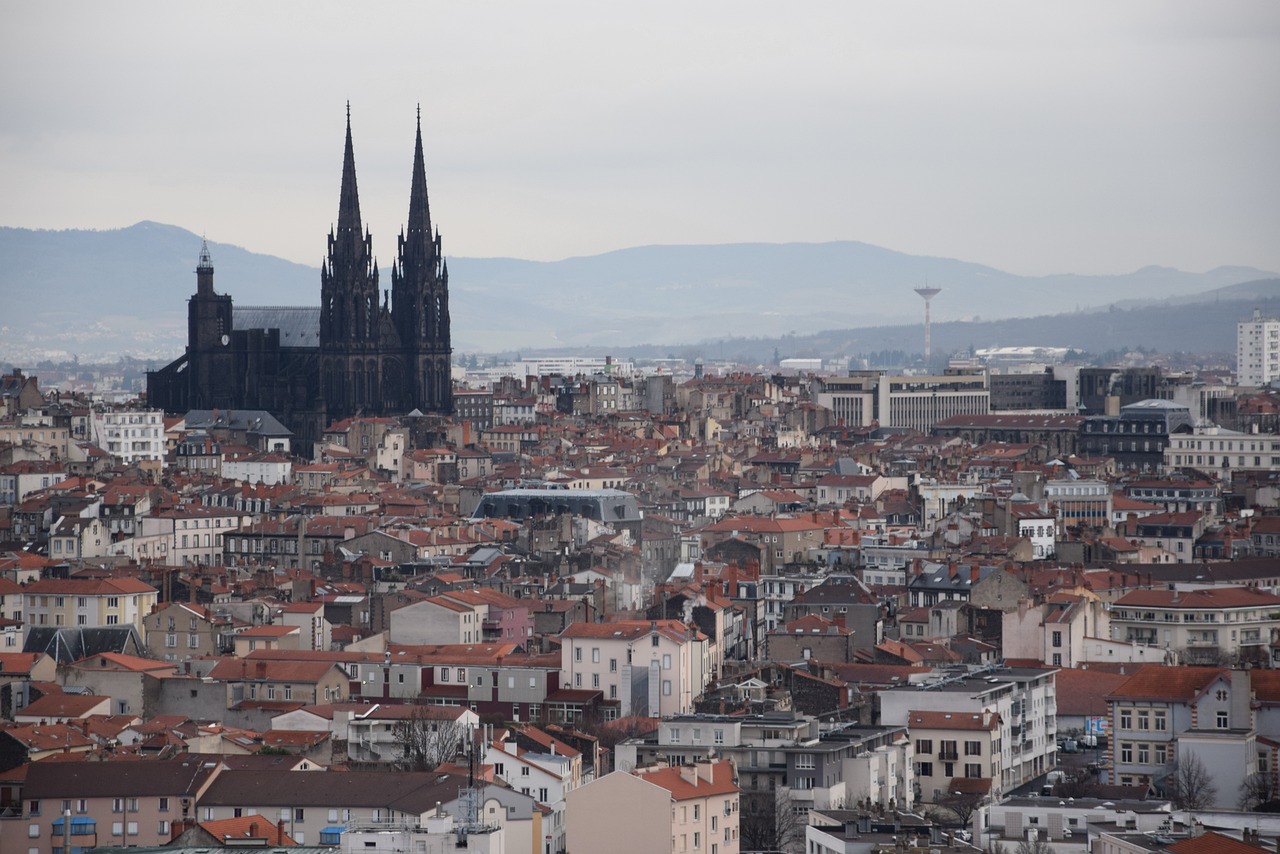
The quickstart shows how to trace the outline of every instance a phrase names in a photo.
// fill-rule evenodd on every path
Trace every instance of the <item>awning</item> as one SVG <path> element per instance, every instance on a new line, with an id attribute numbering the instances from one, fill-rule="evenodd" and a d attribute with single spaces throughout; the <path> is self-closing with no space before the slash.
<path id="1" fill-rule="evenodd" d="M 91 833 L 96 831 L 96 820 L 88 817 L 71 817 L 71 829 L 73 834 L 78 833 Z M 54 835 L 61 833 L 64 819 L 60 817 L 51 824 L 54 830 Z"/>
<path id="2" fill-rule="evenodd" d="M 344 825 L 339 826 L 329 826 L 321 829 L 321 834 L 332 834 L 334 835 L 344 833 L 348 828 Z"/>

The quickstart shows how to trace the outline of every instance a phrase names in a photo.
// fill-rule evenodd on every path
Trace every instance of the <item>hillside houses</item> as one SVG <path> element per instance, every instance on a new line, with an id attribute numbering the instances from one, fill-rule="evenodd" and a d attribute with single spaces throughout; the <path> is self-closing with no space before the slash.
<path id="1" fill-rule="evenodd" d="M 1058 740 L 1110 728 L 1118 737 L 1090 784 L 1145 786 L 1161 795 L 1178 756 L 1194 752 L 1222 773 L 1280 740 L 1265 676 L 1280 662 L 1280 516 L 1262 471 L 1133 468 L 1136 457 L 1100 457 L 1108 423 L 1078 416 L 898 413 L 932 432 L 841 422 L 832 407 L 919 404 L 918 389 L 840 384 L 732 372 L 683 382 L 638 376 L 547 378 L 461 395 L 455 417 L 349 418 L 331 425 L 309 459 L 291 455 L 287 436 L 212 435 L 204 421 L 165 420 L 168 457 L 72 473 L 45 444 L 22 445 L 39 460 L 0 463 L 0 757 L 17 769 L 61 751 L 60 765 L 159 762 L 214 766 L 208 778 L 157 775 L 155 792 L 130 776 L 118 784 L 38 772 L 36 783 L 97 794 L 72 795 L 72 828 L 128 826 L 128 798 L 138 798 L 156 839 L 177 836 L 184 820 L 219 821 L 264 809 L 296 841 L 333 841 L 376 814 L 426 822 L 438 799 L 428 777 L 406 777 L 404 750 L 413 728 L 454 739 L 437 764 L 441 776 L 466 772 L 456 751 L 474 742 L 483 795 L 530 851 L 573 838 L 574 806 L 640 797 L 689 808 L 670 830 L 706 842 L 713 827 L 692 806 L 717 803 L 716 840 L 735 827 L 720 821 L 783 789 L 798 815 L 852 803 L 935 808 L 957 789 L 996 799 L 1062 765 Z M 286 787 L 296 760 L 318 777 L 400 774 L 403 792 L 376 775 L 362 793 L 328 782 Z M 1060 705 L 1059 677 L 1077 686 L 1104 672 L 1107 693 Z M 23 795 L 23 830 L 37 824 L 50 851 L 55 816 Z M 1152 666 L 1202 699 L 1160 695 L 1158 678 L 1122 684 Z M 1165 708 L 1170 737 L 1145 736 L 1137 710 Z M 967 406 L 984 392 L 967 376 L 949 391 Z M 692 767 L 710 757 L 734 766 L 736 776 Z M 617 760 L 642 766 L 623 778 L 602 772 Z M 1249 712 L 1240 696 L 1243 665 L 1251 667 Z M 71 415 L 46 402 L 50 424 L 71 424 Z M 0 850 L 13 833 L 0 818 Z"/>

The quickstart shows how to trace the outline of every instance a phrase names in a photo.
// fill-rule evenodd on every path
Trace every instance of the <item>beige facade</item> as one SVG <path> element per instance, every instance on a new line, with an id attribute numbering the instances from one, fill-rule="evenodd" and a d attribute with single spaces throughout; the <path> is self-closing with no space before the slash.
<path id="1" fill-rule="evenodd" d="M 85 579 L 44 579 L 28 585 L 23 592 L 23 619 L 28 626 L 72 627 L 98 627 L 120 625 L 134 625 L 141 633 L 144 629 L 142 618 L 152 610 L 159 594 L 153 587 L 131 578 Z"/>
<path id="2" fill-rule="evenodd" d="M 658 852 L 703 852 L 707 854 L 735 854 L 739 851 L 737 836 L 737 791 L 677 801 L 672 792 L 648 776 L 616 771 L 569 793 L 566 799 L 566 854 L 590 854 L 601 850 L 601 840 L 608 840 L 607 849 L 614 854 L 654 854 Z M 732 838 L 726 844 L 721 837 L 727 827 Z M 710 830 L 713 811 L 717 830 Z M 726 802 L 730 802 L 728 815 L 724 815 Z"/>
<path id="3" fill-rule="evenodd" d="M 203 607 L 179 603 L 172 603 L 144 618 L 145 644 L 152 657 L 166 661 L 182 661 L 187 659 L 221 655 L 230 649 L 232 625 L 228 617 L 220 617 Z"/>
<path id="4" fill-rule="evenodd" d="M 694 700 L 701 694 L 710 676 L 711 661 L 708 639 L 676 620 L 655 621 L 622 621 L 604 624 L 574 623 L 562 633 L 561 668 L 564 687 L 587 690 L 603 690 L 606 700 L 616 703 L 619 716 L 636 714 L 661 717 L 692 712 Z"/>

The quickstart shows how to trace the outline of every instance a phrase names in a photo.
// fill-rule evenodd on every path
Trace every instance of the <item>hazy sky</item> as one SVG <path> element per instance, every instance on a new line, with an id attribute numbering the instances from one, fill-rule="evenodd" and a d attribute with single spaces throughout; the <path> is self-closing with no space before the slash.
<path id="1" fill-rule="evenodd" d="M 208 238 L 318 266 L 337 210 L 346 100 L 350 99 L 362 208 L 381 265 L 388 268 L 407 213 L 415 108 L 421 102 L 432 209 L 450 255 L 554 259 L 643 244 L 859 240 L 915 254 L 952 256 L 1024 274 L 1125 272 L 1152 263 L 1199 271 L 1228 263 L 1280 269 L 1280 2 L 819 2 L 337 3 L 8 2 L 0 12 L 0 226 L 115 229 L 147 218 L 206 233 Z"/>

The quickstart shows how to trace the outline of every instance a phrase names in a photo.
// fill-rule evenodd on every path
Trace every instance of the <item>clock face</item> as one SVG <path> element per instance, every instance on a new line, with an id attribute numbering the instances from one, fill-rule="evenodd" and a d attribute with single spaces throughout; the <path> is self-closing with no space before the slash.
<path id="1" fill-rule="evenodd" d="M 223 334 L 220 338 L 222 345 L 226 346 L 229 342 L 229 335 Z"/>

